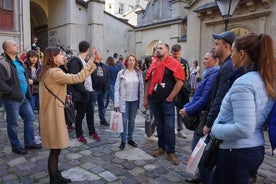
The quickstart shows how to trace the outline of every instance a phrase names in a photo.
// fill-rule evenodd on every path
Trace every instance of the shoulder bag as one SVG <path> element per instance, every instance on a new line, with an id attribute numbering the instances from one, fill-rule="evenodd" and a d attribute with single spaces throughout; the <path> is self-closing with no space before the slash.
<path id="1" fill-rule="evenodd" d="M 218 153 L 219 147 L 222 142 L 222 140 L 217 139 L 214 137 L 210 135 L 210 140 L 206 147 L 205 148 L 202 155 L 200 162 L 204 168 L 208 170 L 212 170 L 216 165 L 217 163 Z"/>
<path id="2" fill-rule="evenodd" d="M 58 100 L 64 105 L 64 109 L 65 119 L 67 125 L 72 125 L 75 121 L 75 110 L 74 105 L 72 101 L 72 95 L 67 95 L 65 101 L 66 102 L 64 102 L 48 88 L 45 84 L 45 83 L 44 81 L 44 85 L 47 90 Z"/>

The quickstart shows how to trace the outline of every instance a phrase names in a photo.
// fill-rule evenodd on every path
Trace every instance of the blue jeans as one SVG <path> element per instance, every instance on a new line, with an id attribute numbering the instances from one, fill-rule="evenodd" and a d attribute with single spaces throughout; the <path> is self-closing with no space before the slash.
<path id="1" fill-rule="evenodd" d="M 92 92 L 93 96 L 93 100 L 94 106 L 95 108 L 96 102 L 98 103 L 98 107 L 100 122 L 106 122 L 105 115 L 105 104 L 107 93 L 108 92 L 103 90 L 101 91 L 94 91 Z"/>
<path id="2" fill-rule="evenodd" d="M 246 184 L 249 182 L 250 176 L 250 171 L 255 169 L 259 167 L 260 166 L 264 159 L 264 148 L 263 146 L 259 146 L 257 147 L 248 148 L 234 149 L 219 149 L 218 156 L 218 162 L 215 170 L 214 183 L 219 184 L 223 183 L 224 184 Z"/>
<path id="3" fill-rule="evenodd" d="M 158 140 L 158 147 L 163 149 L 167 151 L 167 153 L 175 153 L 175 111 L 174 102 L 168 102 L 164 101 L 160 102 L 152 102 L 151 100 L 150 106 L 152 109 L 157 126 Z"/>
<path id="4" fill-rule="evenodd" d="M 34 120 L 34 115 L 30 103 L 28 99 L 25 98 L 20 102 L 5 99 L 3 102 L 5 106 L 7 119 L 7 130 L 10 142 L 13 149 L 17 149 L 17 148 L 21 147 L 20 141 L 19 141 L 17 133 L 18 121 L 18 116 L 20 115 L 23 120 L 24 126 L 24 140 L 25 146 L 30 146 L 35 144 L 34 139 L 34 126 L 33 128 Z"/>
<path id="5" fill-rule="evenodd" d="M 128 101 L 126 102 L 126 106 L 125 113 L 122 113 L 123 119 L 123 133 L 119 134 L 121 135 L 121 141 L 124 142 L 128 141 L 133 139 L 133 134 L 134 130 L 135 120 L 138 108 L 139 103 L 138 100 L 136 101 Z"/>
<path id="6" fill-rule="evenodd" d="M 30 103 L 31 103 L 32 110 L 34 111 L 36 108 L 39 112 L 39 104 L 40 106 L 39 101 L 39 94 L 33 94 L 31 97 Z"/>
<path id="7" fill-rule="evenodd" d="M 94 109 L 92 92 L 90 92 L 86 94 L 83 94 L 83 102 L 75 102 L 76 116 L 75 123 L 75 127 L 76 135 L 77 137 L 82 136 L 83 136 L 82 122 L 84 118 L 85 114 L 86 115 L 87 127 L 88 127 L 89 135 L 95 133 L 94 120 Z"/>
<path id="8" fill-rule="evenodd" d="M 199 169 L 200 177 L 202 181 L 203 184 L 212 184 L 214 172 L 213 170 L 209 170 L 204 168 L 201 164 L 200 162 L 198 166 Z M 192 141 L 192 151 L 193 151 L 201 137 L 199 136 L 194 132 L 193 138 Z M 208 136 L 205 141 L 206 145 L 210 140 L 210 137 Z"/>

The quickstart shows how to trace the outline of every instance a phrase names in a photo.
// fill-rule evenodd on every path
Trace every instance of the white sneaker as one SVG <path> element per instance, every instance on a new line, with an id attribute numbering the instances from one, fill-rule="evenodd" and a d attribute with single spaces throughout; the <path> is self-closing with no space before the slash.
<path id="1" fill-rule="evenodd" d="M 149 137 L 146 138 L 150 141 L 156 141 L 154 142 L 158 141 L 158 137 L 157 137 L 153 135 Z"/>
<path id="2" fill-rule="evenodd" d="M 177 131 L 177 136 L 181 138 L 186 139 L 187 137 L 187 136 L 184 132 L 183 130 L 179 130 L 181 131 Z"/>
<path id="3" fill-rule="evenodd" d="M 35 136 L 34 142 L 36 143 L 34 144 L 40 144 L 41 142 L 41 137 L 39 136 Z"/>

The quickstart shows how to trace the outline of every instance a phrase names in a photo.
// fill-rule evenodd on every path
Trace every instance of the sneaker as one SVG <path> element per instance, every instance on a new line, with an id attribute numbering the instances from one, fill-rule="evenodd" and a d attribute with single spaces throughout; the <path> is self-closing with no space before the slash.
<path id="1" fill-rule="evenodd" d="M 67 128 L 70 132 L 71 131 L 75 129 L 75 127 L 71 125 L 68 125 Z"/>
<path id="2" fill-rule="evenodd" d="M 101 120 L 100 125 L 105 126 L 110 126 L 110 124 L 106 121 L 102 121 Z"/>
<path id="3" fill-rule="evenodd" d="M 184 139 L 187 139 L 187 135 L 185 134 L 183 130 L 179 130 L 181 131 L 177 131 L 177 136 Z"/>
<path id="4" fill-rule="evenodd" d="M 157 148 L 159 149 L 155 149 L 152 154 L 152 156 L 157 157 L 158 157 L 165 153 L 165 150 L 161 148 Z"/>
<path id="5" fill-rule="evenodd" d="M 39 136 L 35 136 L 35 139 L 34 140 L 35 144 L 41 144 L 41 137 Z"/>
<path id="6" fill-rule="evenodd" d="M 100 138 L 96 132 L 91 134 L 90 133 L 91 138 L 96 141 L 100 141 Z"/>
<path id="7" fill-rule="evenodd" d="M 179 161 L 176 156 L 175 153 L 169 153 L 168 152 L 167 157 L 170 162 L 171 163 L 175 165 L 179 165 Z"/>
<path id="8" fill-rule="evenodd" d="M 150 142 L 151 141 L 157 142 L 158 140 L 159 139 L 155 136 L 153 135 L 147 138 Z"/>
<path id="9" fill-rule="evenodd" d="M 86 144 L 87 142 L 87 141 L 83 136 L 79 136 L 78 138 L 77 136 L 78 141 L 83 143 Z"/>

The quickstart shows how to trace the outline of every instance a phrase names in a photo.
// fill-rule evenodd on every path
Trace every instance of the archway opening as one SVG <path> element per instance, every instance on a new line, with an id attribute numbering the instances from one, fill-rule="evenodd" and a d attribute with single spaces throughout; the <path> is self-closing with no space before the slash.
<path id="1" fill-rule="evenodd" d="M 30 4 L 30 14 L 31 32 L 31 39 L 33 40 L 34 36 L 38 38 L 38 45 L 43 51 L 48 45 L 48 18 L 44 10 L 40 5 L 36 3 L 31 1 Z"/>

